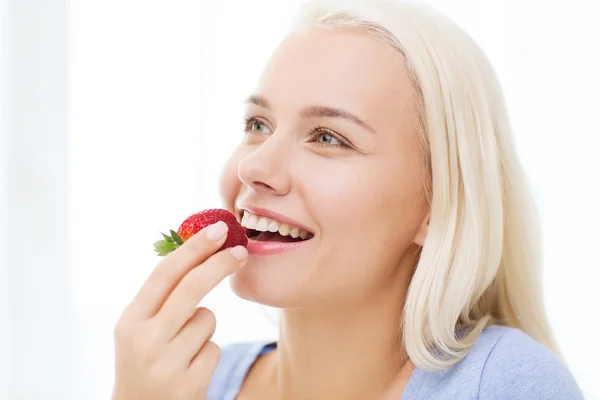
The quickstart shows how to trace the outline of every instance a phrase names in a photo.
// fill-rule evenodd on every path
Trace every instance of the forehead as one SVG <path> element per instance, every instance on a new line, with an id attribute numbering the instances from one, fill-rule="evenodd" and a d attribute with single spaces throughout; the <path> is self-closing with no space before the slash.
<path id="1" fill-rule="evenodd" d="M 271 58 L 259 82 L 256 93 L 265 96 L 273 106 L 274 110 L 284 112 L 297 110 L 309 104 L 326 105 L 343 108 L 370 118 L 372 124 L 377 125 L 377 119 L 390 118 L 390 113 L 397 114 L 401 110 L 410 110 L 412 103 L 412 92 L 405 64 L 400 54 L 390 47 L 377 41 L 366 33 L 355 30 L 329 30 L 313 28 L 308 31 L 293 34 L 284 41 Z"/>

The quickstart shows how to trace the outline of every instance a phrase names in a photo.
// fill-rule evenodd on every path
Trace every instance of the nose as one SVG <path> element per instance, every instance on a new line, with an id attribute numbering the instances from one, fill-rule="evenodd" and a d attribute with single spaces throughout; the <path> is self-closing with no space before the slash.
<path id="1" fill-rule="evenodd" d="M 241 160 L 238 167 L 238 176 L 241 182 L 256 192 L 260 193 L 278 195 L 284 195 L 290 191 L 291 185 L 288 166 L 291 157 L 289 145 L 274 133 L 251 153 Z"/>

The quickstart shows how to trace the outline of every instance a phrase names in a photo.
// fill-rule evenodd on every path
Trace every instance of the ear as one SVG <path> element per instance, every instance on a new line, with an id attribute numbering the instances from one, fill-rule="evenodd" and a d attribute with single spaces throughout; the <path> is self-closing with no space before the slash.
<path id="1" fill-rule="evenodd" d="M 427 235 L 430 218 L 430 212 L 429 210 L 419 226 L 416 234 L 414 240 L 413 238 L 414 243 L 422 247 L 424 246 L 424 243 Z"/>

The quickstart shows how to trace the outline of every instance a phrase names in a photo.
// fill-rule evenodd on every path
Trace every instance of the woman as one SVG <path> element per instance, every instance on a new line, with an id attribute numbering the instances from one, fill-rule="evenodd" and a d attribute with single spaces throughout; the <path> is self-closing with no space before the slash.
<path id="1" fill-rule="evenodd" d="M 117 362 L 114 399 L 452 399 L 582 399 L 582 394 L 559 357 L 544 313 L 539 278 L 539 249 L 536 215 L 513 144 L 499 85 L 487 58 L 470 37 L 445 17 L 424 6 L 383 0 L 345 1 L 315 1 L 305 4 L 293 29 L 275 52 L 248 103 L 244 139 L 223 170 L 220 189 L 224 204 L 249 230 L 249 254 L 242 247 L 215 253 L 226 237 L 226 225 L 220 222 L 200 232 L 160 263 L 123 314 L 115 330 Z M 282 309 L 278 343 L 243 343 L 226 347 L 222 352 L 210 340 L 216 326 L 213 314 L 196 305 L 209 290 L 230 273 L 233 291 L 242 298 Z"/>

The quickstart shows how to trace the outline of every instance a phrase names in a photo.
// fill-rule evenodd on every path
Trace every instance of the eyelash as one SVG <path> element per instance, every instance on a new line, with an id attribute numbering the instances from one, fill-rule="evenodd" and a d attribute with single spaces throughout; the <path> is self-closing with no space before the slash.
<path id="1" fill-rule="evenodd" d="M 332 131 L 324 127 L 318 125 L 309 130 L 309 136 L 314 139 L 318 138 L 319 134 L 326 134 L 336 139 L 340 144 L 331 144 L 321 143 L 316 141 L 312 141 L 319 146 L 334 148 L 341 148 L 346 149 L 351 147 L 348 143 Z M 265 124 L 254 117 L 245 118 L 245 133 L 252 133 L 251 128 L 254 123 Z"/>

